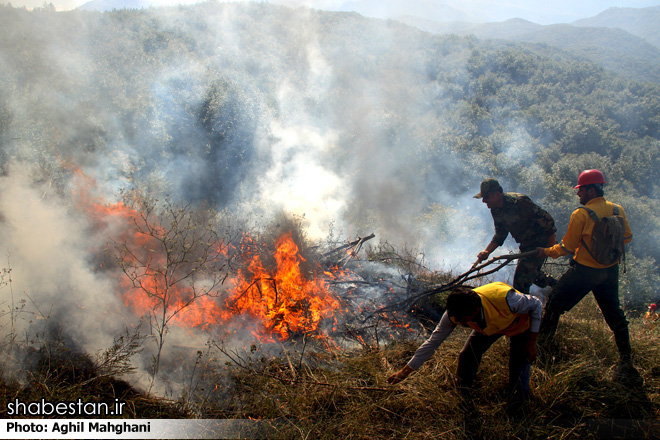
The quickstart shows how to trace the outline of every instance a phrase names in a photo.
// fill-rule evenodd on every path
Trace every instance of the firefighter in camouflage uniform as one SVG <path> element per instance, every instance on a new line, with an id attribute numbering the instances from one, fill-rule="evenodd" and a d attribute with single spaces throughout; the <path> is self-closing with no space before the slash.
<path id="1" fill-rule="evenodd" d="M 491 211 L 492 217 L 494 221 L 495 233 L 485 250 L 479 253 L 477 262 L 485 261 L 494 250 L 502 245 L 509 234 L 518 242 L 521 253 L 535 250 L 539 247 L 550 247 L 556 243 L 555 235 L 556 231 L 554 220 L 550 214 L 536 204 L 527 195 L 516 193 L 504 193 L 502 187 L 496 179 L 489 178 L 483 181 L 480 186 L 480 193 L 473 198 L 481 198 Z M 546 258 L 539 256 L 535 256 L 518 260 L 513 282 L 513 286 L 517 291 L 528 294 L 532 283 L 544 288 L 555 281 L 540 269 Z"/>

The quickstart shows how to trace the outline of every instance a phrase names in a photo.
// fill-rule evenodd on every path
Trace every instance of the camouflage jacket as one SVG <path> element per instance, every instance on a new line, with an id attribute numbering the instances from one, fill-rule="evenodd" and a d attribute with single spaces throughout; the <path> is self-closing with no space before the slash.
<path id="1" fill-rule="evenodd" d="M 509 234 L 519 243 L 521 250 L 529 250 L 538 246 L 547 247 L 549 237 L 556 233 L 556 228 L 552 216 L 532 201 L 528 196 L 517 193 L 504 193 L 503 204 L 502 208 L 495 208 L 490 211 L 494 220 L 495 232 L 492 241 L 501 246 Z"/>

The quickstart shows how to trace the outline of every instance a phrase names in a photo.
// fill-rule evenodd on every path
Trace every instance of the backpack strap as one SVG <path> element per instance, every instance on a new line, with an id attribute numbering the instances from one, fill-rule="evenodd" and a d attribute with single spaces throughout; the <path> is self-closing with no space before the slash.
<path id="1" fill-rule="evenodd" d="M 596 213 L 592 210 L 589 208 L 585 206 L 580 206 L 577 208 L 586 210 L 591 218 L 597 223 L 600 219 Z M 618 208 L 617 211 L 614 215 L 618 215 Z"/>
<path id="2" fill-rule="evenodd" d="M 625 246 L 624 246 L 622 251 L 621 262 L 623 266 L 623 273 L 626 273 L 626 267 L 625 260 L 626 262 L 625 253 Z M 619 205 L 613 203 L 613 215 L 615 216 L 619 216 Z"/>
<path id="3" fill-rule="evenodd" d="M 589 208 L 585 206 L 580 206 L 577 208 L 586 210 L 592 219 L 596 222 L 597 222 L 601 219 L 600 218 L 594 211 Z M 613 213 L 612 215 L 618 216 L 619 214 L 619 207 L 618 205 L 613 203 Z"/>
<path id="4" fill-rule="evenodd" d="M 590 209 L 585 206 L 578 206 L 579 209 L 584 209 L 589 215 L 594 222 L 597 223 L 600 221 L 600 217 L 592 210 L 594 209 Z M 596 258 L 589 248 L 589 246 L 585 240 L 584 242 L 584 238 L 580 238 L 580 241 L 586 250 L 589 255 L 595 260 Z"/>
<path id="5" fill-rule="evenodd" d="M 586 210 L 589 215 L 595 223 L 599 222 L 600 218 L 594 211 L 589 208 L 585 206 L 580 206 L 577 208 Z M 596 260 L 591 250 L 582 237 L 581 242 L 588 254 L 595 260 Z M 623 264 L 623 273 L 626 273 L 625 258 L 625 246 L 622 254 L 621 261 Z M 619 206 L 613 203 L 613 214 L 611 215 L 618 216 L 619 214 Z"/>
<path id="6" fill-rule="evenodd" d="M 584 209 L 589 215 L 594 222 L 597 223 L 601 220 L 600 219 L 596 213 L 592 210 L 591 209 L 584 206 L 579 206 L 578 208 L 580 209 Z M 581 243 L 584 247 L 588 254 L 595 260 L 595 256 L 593 254 L 591 250 L 585 241 L 584 238 L 581 238 Z"/>

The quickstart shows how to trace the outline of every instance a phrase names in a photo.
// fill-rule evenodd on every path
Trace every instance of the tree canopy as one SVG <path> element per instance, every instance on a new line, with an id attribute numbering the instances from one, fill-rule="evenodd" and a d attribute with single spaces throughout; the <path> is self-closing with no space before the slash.
<path id="1" fill-rule="evenodd" d="M 320 221 L 338 220 L 349 233 L 376 229 L 381 235 L 428 246 L 441 246 L 436 237 L 461 237 L 463 248 L 478 249 L 492 227 L 483 217 L 485 209 L 471 199 L 483 177 L 498 177 L 507 191 L 525 192 L 554 215 L 561 235 L 577 202 L 573 187 L 581 169 L 600 168 L 607 177 L 606 197 L 624 205 L 635 235 L 630 252 L 655 271 L 660 252 L 658 160 L 660 153 L 660 85 L 626 80 L 593 63 L 541 45 L 485 42 L 472 37 L 432 35 L 394 21 L 368 19 L 353 13 L 338 13 L 253 3 L 218 3 L 213 1 L 190 6 L 105 12 L 34 10 L 0 6 L 0 146 L 5 172 L 16 160 L 39 164 L 39 177 L 65 189 L 72 165 L 89 170 L 110 191 L 125 187 L 138 187 L 179 199 L 205 201 L 227 209 L 287 204 Z M 483 236 L 471 234 L 476 224 Z"/>

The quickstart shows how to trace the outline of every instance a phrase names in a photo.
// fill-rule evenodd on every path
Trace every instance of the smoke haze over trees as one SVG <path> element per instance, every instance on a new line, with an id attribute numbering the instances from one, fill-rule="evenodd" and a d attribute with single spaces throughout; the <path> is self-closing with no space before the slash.
<path id="1" fill-rule="evenodd" d="M 485 176 L 498 178 L 506 190 L 527 193 L 555 217 L 560 237 L 578 201 L 573 188 L 581 169 L 600 168 L 607 176 L 606 198 L 624 205 L 635 237 L 630 248 L 627 294 L 649 300 L 660 256 L 660 167 L 660 87 L 657 83 L 628 80 L 570 54 L 543 46 L 494 43 L 467 37 L 428 34 L 397 22 L 368 19 L 353 13 L 327 12 L 262 4 L 226 4 L 211 2 L 185 7 L 106 12 L 34 10 L 0 6 L 0 132 L 2 243 L 29 284 L 46 291 L 61 281 L 60 296 L 80 283 L 101 293 L 105 289 L 89 265 L 87 250 L 101 246 L 101 238 L 79 236 L 83 220 L 70 209 L 78 170 L 93 179 L 98 197 L 114 202 L 121 190 L 134 189 L 179 201 L 206 204 L 266 223 L 282 211 L 303 217 L 311 236 L 322 237 L 333 226 L 349 237 L 374 233 L 377 237 L 420 249 L 436 266 L 472 263 L 493 232 L 489 212 L 481 202 L 472 198 Z M 45 248 L 31 243 L 30 231 L 44 233 Z"/>
<path id="2" fill-rule="evenodd" d="M 659 82 L 658 67 L 660 60 L 660 41 L 658 37 L 657 23 L 660 15 L 660 6 L 642 8 L 624 8 L 612 7 L 593 17 L 576 21 L 569 24 L 554 24 L 542 25 L 519 18 L 513 18 L 502 22 L 476 23 L 466 21 L 432 20 L 426 17 L 401 17 L 401 21 L 424 30 L 439 34 L 471 35 L 478 38 L 536 44 L 535 50 L 539 51 L 543 44 L 551 51 L 560 49 L 572 54 L 577 58 L 591 61 L 603 66 L 607 70 L 631 80 Z"/>

